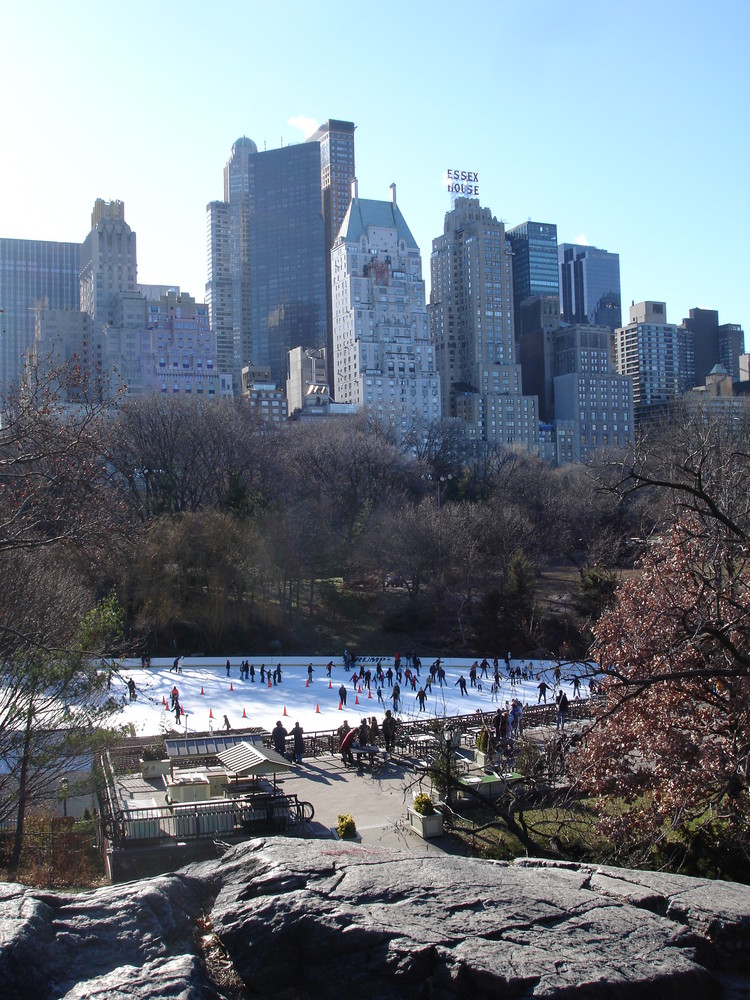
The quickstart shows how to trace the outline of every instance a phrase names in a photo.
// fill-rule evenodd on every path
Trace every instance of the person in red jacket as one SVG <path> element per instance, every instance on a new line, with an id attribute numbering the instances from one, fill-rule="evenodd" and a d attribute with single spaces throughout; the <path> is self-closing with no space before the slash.
<path id="1" fill-rule="evenodd" d="M 341 742 L 340 747 L 342 757 L 342 761 L 345 765 L 349 764 L 354 765 L 355 763 L 352 748 L 354 742 L 358 731 L 352 727 L 344 736 Z"/>

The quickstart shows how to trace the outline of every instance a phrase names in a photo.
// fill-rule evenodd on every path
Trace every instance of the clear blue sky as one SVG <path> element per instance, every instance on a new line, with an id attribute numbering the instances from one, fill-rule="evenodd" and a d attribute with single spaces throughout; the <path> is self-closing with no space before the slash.
<path id="1" fill-rule="evenodd" d="M 587 242 L 620 254 L 623 304 L 646 299 L 666 300 L 669 320 L 679 322 L 692 305 L 719 308 L 721 321 L 742 323 L 750 349 L 749 264 L 750 1 L 746 0 L 523 0 L 372 2 L 325 0 L 90 2 L 85 0 L 2 2 L 0 59 L 0 236 L 82 241 L 96 197 L 125 201 L 126 218 L 138 236 L 139 281 L 178 284 L 202 301 L 206 276 L 206 203 L 223 196 L 223 168 L 234 140 L 243 134 L 270 148 L 305 138 L 297 120 L 346 119 L 357 123 L 355 150 L 360 196 L 387 200 L 390 182 L 397 183 L 399 205 L 421 248 L 426 277 L 432 238 L 440 234 L 449 202 L 441 181 L 447 167 L 478 171 L 481 201 L 510 226 L 529 220 L 557 223 L 559 242 Z"/>

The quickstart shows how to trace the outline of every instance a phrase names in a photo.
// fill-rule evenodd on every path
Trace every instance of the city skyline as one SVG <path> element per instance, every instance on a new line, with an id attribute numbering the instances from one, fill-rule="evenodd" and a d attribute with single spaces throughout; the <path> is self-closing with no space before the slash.
<path id="1" fill-rule="evenodd" d="M 206 300 L 206 205 L 222 197 L 221 172 L 234 142 L 245 134 L 262 149 L 300 141 L 330 118 L 354 121 L 358 186 L 363 197 L 382 199 L 393 181 L 425 262 L 451 205 L 444 181 L 447 168 L 477 173 L 480 202 L 511 229 L 531 218 L 557 225 L 558 241 L 603 247 L 620 256 L 623 315 L 632 301 L 665 300 L 669 322 L 680 323 L 694 306 L 719 310 L 721 320 L 750 328 L 750 310 L 742 290 L 749 257 L 744 236 L 750 217 L 744 165 L 748 150 L 747 82 L 743 72 L 750 22 L 748 5 L 725 0 L 709 11 L 698 3 L 579 4 L 573 9 L 550 2 L 531 3 L 522 10 L 480 0 L 463 19 L 451 4 L 380 5 L 377 19 L 355 5 L 331 2 L 321 8 L 287 0 L 274 7 L 215 5 L 163 3 L 154 9 L 137 0 L 127 9 L 98 7 L 82 0 L 63 7 L 44 2 L 4 10 L 4 53 L 0 73 L 6 95 L 0 192 L 0 236 L 82 243 L 95 199 L 122 200 L 139 245 L 139 283 L 177 284 L 199 301 Z M 334 47 L 325 47 L 331 21 L 337 28 Z M 331 51 L 330 66 L 320 63 L 321 51 Z"/>

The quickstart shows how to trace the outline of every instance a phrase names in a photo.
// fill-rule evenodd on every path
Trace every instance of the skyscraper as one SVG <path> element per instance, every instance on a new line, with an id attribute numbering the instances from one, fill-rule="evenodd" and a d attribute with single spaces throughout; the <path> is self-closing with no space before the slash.
<path id="1" fill-rule="evenodd" d="M 209 203 L 207 207 L 208 239 L 208 271 L 206 287 L 206 304 L 209 309 L 210 321 L 217 338 L 217 360 L 221 370 L 232 373 L 234 387 L 239 386 L 242 365 L 248 361 L 251 353 L 250 276 L 249 243 L 249 181 L 248 158 L 257 153 L 257 145 L 246 136 L 235 141 L 224 169 L 224 200 Z"/>
<path id="2" fill-rule="evenodd" d="M 662 302 L 646 301 L 630 306 L 630 323 L 615 331 L 617 366 L 619 374 L 632 377 L 634 414 L 636 422 L 665 411 L 678 394 L 687 387 L 680 384 L 680 349 L 678 328 L 673 324 L 667 323 L 666 303 Z"/>
<path id="3" fill-rule="evenodd" d="M 248 363 L 270 367 L 272 381 L 279 386 L 286 378 L 286 353 L 295 346 L 318 347 L 325 346 L 326 312 L 325 245 L 321 197 L 320 146 L 316 143 L 306 143 L 260 152 L 251 140 L 244 138 L 235 143 L 225 171 L 225 201 L 208 204 L 209 248 L 207 298 L 222 360 L 229 357 L 231 349 L 233 381 L 241 385 L 241 368 Z"/>
<path id="4" fill-rule="evenodd" d="M 331 258 L 330 253 L 348 208 L 351 195 L 351 187 L 355 177 L 354 132 L 354 123 L 346 121 L 328 120 L 306 141 L 318 143 L 320 148 L 321 190 L 326 252 L 326 301 L 327 305 L 326 324 L 326 351 L 328 362 L 328 376 L 329 386 L 333 381 L 333 349 L 331 285 Z"/>
<path id="5" fill-rule="evenodd" d="M 79 283 L 81 244 L 0 238 L 0 398 L 6 399 L 12 387 L 18 386 L 24 358 L 30 351 L 34 343 L 35 310 L 42 305 L 50 309 L 77 310 L 79 306 Z"/>
<path id="6" fill-rule="evenodd" d="M 429 311 L 431 335 L 435 348 L 443 398 L 443 416 L 461 419 L 472 425 L 478 439 L 506 446 L 517 445 L 536 451 L 538 443 L 538 398 L 522 396 L 521 366 L 516 362 L 513 328 L 512 289 L 513 285 L 512 256 L 503 225 L 477 199 L 456 198 L 453 209 L 445 215 L 443 235 L 433 240 L 431 263 L 432 290 Z"/>
<path id="7" fill-rule="evenodd" d="M 355 180 L 350 204 L 332 252 L 332 284 L 336 393 L 337 403 L 352 403 L 371 412 L 402 435 L 418 424 L 440 418 L 440 382 L 428 329 L 420 251 L 397 205 L 395 185 L 391 185 L 391 200 L 387 202 L 359 199 Z"/>
<path id="8" fill-rule="evenodd" d="M 563 320 L 568 323 L 584 323 L 606 326 L 613 332 L 622 325 L 620 283 L 619 255 L 594 247 L 566 243 L 558 246 L 560 297 L 560 307 Z"/>
<path id="9" fill-rule="evenodd" d="M 125 221 L 123 201 L 106 202 L 102 199 L 96 199 L 91 217 L 91 229 L 84 241 L 81 253 L 80 310 L 90 316 L 96 329 L 114 321 L 115 305 L 117 295 L 124 292 L 137 293 L 137 268 L 136 235 Z"/>
<path id="10" fill-rule="evenodd" d="M 523 333 L 521 304 L 528 298 L 535 295 L 559 295 L 558 276 L 557 226 L 553 224 L 528 221 L 507 231 L 514 255 L 513 266 L 513 299 L 515 322 L 515 335 L 517 341 Z"/>
<path id="11" fill-rule="evenodd" d="M 739 357 L 744 351 L 744 333 L 738 324 L 719 324 L 719 310 L 700 308 L 689 309 L 689 317 L 683 319 L 680 329 L 684 331 L 689 338 L 693 349 L 694 369 L 690 375 L 690 387 L 704 385 L 706 377 L 717 363 L 721 364 L 735 381 L 739 380 Z"/>

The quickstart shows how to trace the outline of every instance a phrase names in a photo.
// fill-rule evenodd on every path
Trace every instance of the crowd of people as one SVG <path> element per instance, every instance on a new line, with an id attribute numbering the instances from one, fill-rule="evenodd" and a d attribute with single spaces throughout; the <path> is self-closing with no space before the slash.
<path id="1" fill-rule="evenodd" d="M 456 672 L 447 680 L 443 659 L 439 656 L 426 667 L 415 651 L 402 655 L 397 653 L 392 657 L 357 657 L 345 649 L 343 659 L 347 676 L 340 680 L 338 688 L 333 685 L 334 660 L 319 668 L 338 697 L 338 708 L 345 712 L 348 698 L 353 697 L 356 706 L 364 693 L 395 725 L 397 716 L 416 719 L 423 713 L 427 716 L 434 715 L 435 695 L 448 684 L 458 687 L 462 699 L 472 693 L 490 692 L 489 701 L 497 706 L 496 718 L 507 720 L 494 726 L 499 742 L 501 729 L 512 737 L 521 731 L 523 710 L 522 693 L 502 705 L 501 696 L 516 695 L 515 687 L 519 682 L 537 681 L 537 705 L 547 704 L 549 696 L 555 700 L 557 728 L 564 731 L 570 699 L 581 698 L 581 679 L 577 676 L 562 678 L 560 665 L 537 667 L 530 661 L 512 661 L 510 650 L 503 658 L 475 660 L 456 679 Z M 227 678 L 239 668 L 239 679 L 253 684 L 259 676 L 261 687 L 278 687 L 283 681 L 282 663 L 257 666 L 244 658 L 241 663 L 227 659 L 225 663 Z M 168 704 L 178 725 L 185 718 L 176 684 Z M 369 746 L 382 746 L 386 741 L 374 717 L 370 716 L 366 721 L 372 734 Z M 169 672 L 182 673 L 183 659 L 181 655 L 175 658 Z M 311 661 L 307 667 L 306 687 L 313 684 L 315 669 Z M 130 702 L 137 698 L 134 682 L 127 683 Z M 593 678 L 589 683 L 589 695 L 597 692 Z M 225 714 L 223 729 L 231 729 L 229 719 Z M 304 747 L 300 726 L 298 741 Z M 347 722 L 339 729 L 349 729 Z M 356 732 L 364 732 L 361 724 Z M 568 694 L 563 689 L 563 682 L 568 689 Z"/>

